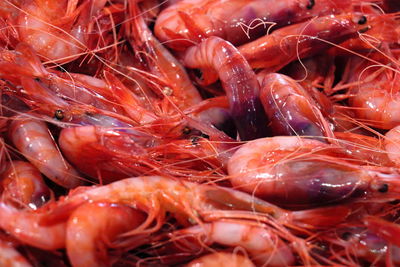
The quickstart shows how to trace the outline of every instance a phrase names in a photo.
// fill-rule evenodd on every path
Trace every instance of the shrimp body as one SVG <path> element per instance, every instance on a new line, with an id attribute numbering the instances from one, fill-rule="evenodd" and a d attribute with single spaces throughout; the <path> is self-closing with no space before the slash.
<path id="1" fill-rule="evenodd" d="M 267 226 L 260 224 L 253 224 L 246 221 L 234 220 L 223 220 L 195 226 L 178 231 L 179 235 L 189 236 L 193 236 L 196 240 L 201 239 L 206 245 L 210 245 L 214 243 L 226 246 L 240 247 L 246 250 L 251 256 L 251 260 L 260 265 L 275 266 L 286 266 L 294 264 L 295 259 L 293 253 L 289 247 Z M 172 233 L 173 238 L 177 233 Z"/>
<path id="2" fill-rule="evenodd" d="M 237 188 L 256 195 L 261 198 L 284 206 L 295 207 L 322 205 L 354 198 L 369 198 L 384 197 L 385 193 L 392 192 L 394 197 L 397 193 L 398 174 L 392 168 L 387 171 L 391 174 L 386 174 L 386 169 L 382 170 L 365 168 L 345 161 L 346 156 L 333 146 L 314 140 L 303 139 L 299 137 L 273 137 L 254 140 L 249 142 L 236 151 L 228 163 L 228 171 L 232 184 Z"/>
<path id="3" fill-rule="evenodd" d="M 6 267 L 32 267 L 32 265 L 14 248 L 9 244 L 6 243 L 8 242 L 2 241 L 0 238 L 0 265 Z"/>
<path id="4" fill-rule="evenodd" d="M 184 63 L 187 67 L 194 68 L 199 68 L 207 70 L 215 70 L 218 74 L 229 101 L 231 114 L 234 120 L 240 136 L 241 140 L 249 140 L 264 136 L 266 135 L 266 130 L 267 120 L 259 98 L 259 85 L 255 75 L 246 61 L 236 48 L 228 42 L 218 37 L 210 37 L 202 42 L 197 46 L 189 48 L 185 54 Z"/>
<path id="5" fill-rule="evenodd" d="M 201 257 L 192 261 L 186 265 L 184 266 L 189 267 L 218 267 L 223 265 L 229 262 L 230 266 L 235 267 L 253 267 L 255 266 L 250 259 L 249 259 L 245 256 L 240 254 L 221 252 L 217 252 L 215 253 L 209 254 Z"/>
<path id="6" fill-rule="evenodd" d="M 71 61 L 87 50 L 88 34 L 91 15 L 95 13 L 105 5 L 105 0 L 95 1 L 84 1 L 81 6 L 77 6 L 77 1 L 48 1 L 44 0 L 34 1 L 23 1 L 18 19 L 18 29 L 20 40 L 29 44 L 45 59 L 57 61 L 63 63 Z"/>
<path id="7" fill-rule="evenodd" d="M 145 216 L 139 211 L 135 210 L 130 207 L 106 203 L 95 203 L 84 204 L 75 210 L 67 221 L 66 246 L 67 253 L 73 267 L 83 266 L 112 266 L 112 259 L 107 252 L 107 246 L 117 245 L 116 239 L 119 235 L 124 233 L 137 227 L 145 220 Z"/>
<path id="8" fill-rule="evenodd" d="M 330 43 L 340 43 L 350 38 L 357 36 L 357 31 L 366 28 L 364 16 L 351 14 L 333 15 L 318 17 L 306 22 L 288 26 L 277 30 L 270 34 L 239 47 L 239 51 L 246 59 L 252 68 L 264 68 L 270 71 L 276 71 L 296 59 L 310 56 L 320 52 L 330 47 Z M 361 25 L 356 22 L 360 21 Z M 278 58 L 276 55 L 280 55 Z"/>
<path id="9" fill-rule="evenodd" d="M 197 0 L 184 0 L 163 10 L 156 20 L 155 29 L 155 34 L 162 41 L 168 41 L 167 44 L 174 49 L 179 50 L 185 49 L 201 39 L 216 36 L 220 37 L 230 42 L 235 45 L 239 45 L 264 35 L 272 24 L 280 27 L 292 24 L 319 15 L 324 15 L 330 13 L 342 12 L 351 6 L 349 3 L 341 1 L 333 1 L 285 0 L 277 2 L 266 0 L 252 0 L 248 1 L 238 0 L 209 0 L 205 1 Z"/>
<path id="10" fill-rule="evenodd" d="M 8 163 L 5 172 L 2 173 L 0 182 L 3 188 L 3 197 L 9 198 L 20 204 L 25 205 L 33 209 L 37 209 L 52 197 L 52 193 L 44 181 L 38 169 L 29 163 L 21 161 L 13 161 Z"/>
<path id="11" fill-rule="evenodd" d="M 67 188 L 72 188 L 82 184 L 82 183 L 76 170 L 68 163 L 64 159 L 57 147 L 45 123 L 41 121 L 22 117 L 16 117 L 11 124 L 10 132 L 9 133 L 14 144 L 23 155 L 48 178 L 60 185 Z"/>
<path id="12" fill-rule="evenodd" d="M 296 81 L 285 75 L 276 73 L 261 75 L 259 79 L 262 79 L 260 98 L 271 124 L 269 126 L 274 135 L 304 135 L 312 138 L 323 137 L 332 137 L 333 134 L 327 122 L 314 101 L 311 97 Z"/>

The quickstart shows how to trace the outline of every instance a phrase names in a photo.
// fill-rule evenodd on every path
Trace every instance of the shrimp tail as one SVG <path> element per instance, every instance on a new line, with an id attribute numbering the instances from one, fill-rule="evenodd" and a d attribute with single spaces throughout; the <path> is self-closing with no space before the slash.
<path id="1" fill-rule="evenodd" d="M 342 222 L 350 215 L 351 211 L 350 207 L 342 206 L 334 206 L 332 207 L 327 207 L 293 212 L 293 222 L 297 225 L 302 226 L 308 228 L 324 228 L 331 227 L 338 224 Z"/>

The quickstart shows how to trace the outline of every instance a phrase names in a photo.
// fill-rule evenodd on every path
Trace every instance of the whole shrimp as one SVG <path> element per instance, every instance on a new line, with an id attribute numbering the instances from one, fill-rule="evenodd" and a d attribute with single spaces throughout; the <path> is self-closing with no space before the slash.
<path id="1" fill-rule="evenodd" d="M 282 74 L 275 73 L 265 74 L 260 72 L 259 76 L 261 87 L 260 98 L 266 112 L 270 121 L 270 128 L 274 135 L 294 135 L 307 136 L 313 138 L 324 137 L 333 138 L 334 136 L 327 120 L 326 120 L 315 102 L 305 89 L 302 88 L 296 81 L 289 77 Z"/>
<path id="2" fill-rule="evenodd" d="M 229 261 L 230 266 L 235 267 L 255 267 L 255 266 L 249 258 L 244 255 L 243 255 L 236 253 L 218 252 L 214 252 L 216 253 L 209 254 L 196 259 L 184 266 L 189 267 L 217 267 L 225 264 Z"/>
<path id="3" fill-rule="evenodd" d="M 57 146 L 45 123 L 25 116 L 20 116 L 18 117 L 14 117 L 10 127 L 9 134 L 14 144 L 22 155 L 23 155 L 48 178 L 60 185 L 67 188 L 73 188 L 83 183 L 78 172 L 64 159 Z"/>
<path id="4" fill-rule="evenodd" d="M 266 130 L 267 120 L 259 98 L 259 85 L 255 75 L 246 61 L 234 46 L 228 42 L 218 37 L 210 37 L 196 46 L 189 48 L 186 52 L 184 59 L 184 64 L 190 68 L 199 68 L 212 71 L 215 70 L 218 74 L 228 98 L 230 106 L 230 112 L 235 122 L 241 140 L 250 140 L 261 137 L 266 135 Z"/>
<path id="5" fill-rule="evenodd" d="M 40 207 L 53 197 L 52 192 L 45 183 L 38 169 L 26 161 L 15 161 L 7 162 L 6 170 L 1 175 L 0 183 L 3 191 L 2 196 L 3 199 L 8 199 L 21 205 L 26 206 L 32 209 L 36 209 Z"/>
<path id="6" fill-rule="evenodd" d="M 145 217 L 143 213 L 127 206 L 112 204 L 105 202 L 86 203 L 76 209 L 71 215 L 67 222 L 66 237 L 66 250 L 72 266 L 76 267 L 81 266 L 110 266 L 119 258 L 115 255 L 111 256 L 107 251 L 107 247 L 115 247 L 119 250 L 118 243 L 118 236 L 135 228 L 145 221 Z"/>
<path id="7" fill-rule="evenodd" d="M 315 205 L 324 205 L 345 200 L 358 199 L 393 199 L 398 196 L 398 179 L 399 175 L 396 170 L 391 168 L 362 166 L 345 160 L 347 156 L 343 152 L 341 148 L 314 140 L 305 139 L 298 137 L 273 137 L 254 140 L 245 144 L 236 151 L 228 162 L 228 172 L 232 183 L 235 188 L 251 193 L 259 197 L 286 207 L 307 207 Z"/>
<path id="8" fill-rule="evenodd" d="M 290 25 L 317 16 L 339 13 L 347 10 L 351 11 L 352 2 L 348 1 L 345 2 L 341 1 L 285 0 L 278 3 L 268 0 L 253 0 L 249 1 L 237 0 L 209 0 L 205 1 L 195 0 L 183 0 L 169 7 L 161 12 L 156 21 L 155 28 L 155 34 L 161 41 L 165 41 L 167 45 L 177 50 L 181 50 L 193 45 L 203 39 L 213 36 L 217 36 L 230 42 L 235 45 L 239 45 L 248 42 L 265 34 L 272 25 L 279 27 Z"/>
<path id="9" fill-rule="evenodd" d="M 241 46 L 238 48 L 240 52 L 246 59 L 252 68 L 264 68 L 270 71 L 277 71 L 289 63 L 297 59 L 307 57 L 321 52 L 327 49 L 334 43 L 340 43 L 350 38 L 357 37 L 359 31 L 365 31 L 368 27 L 368 21 L 365 16 L 357 13 L 348 13 L 350 14 L 330 15 L 314 18 L 308 21 L 288 26 L 277 30 L 268 35 Z"/>
<path id="10" fill-rule="evenodd" d="M 17 27 L 20 41 L 25 42 L 32 46 L 43 58 L 60 63 L 65 63 L 75 59 L 87 50 L 89 35 L 93 22 L 91 21 L 92 17 L 103 8 L 106 2 L 105 0 L 85 0 L 78 6 L 78 1 L 68 0 L 50 2 L 43 0 L 36 1 L 32 0 L 22 1 L 19 7 L 19 14 L 17 23 Z"/>
<path id="11" fill-rule="evenodd" d="M 187 108 L 201 101 L 201 97 L 197 89 L 190 80 L 185 70 L 177 59 L 155 38 L 145 22 L 143 14 L 140 11 L 136 1 L 129 1 L 129 14 L 132 18 L 127 25 L 127 39 L 135 50 L 137 56 L 149 72 L 154 75 L 154 79 L 156 78 L 161 80 L 163 85 L 156 93 L 168 101 L 171 101 L 177 108 Z"/>

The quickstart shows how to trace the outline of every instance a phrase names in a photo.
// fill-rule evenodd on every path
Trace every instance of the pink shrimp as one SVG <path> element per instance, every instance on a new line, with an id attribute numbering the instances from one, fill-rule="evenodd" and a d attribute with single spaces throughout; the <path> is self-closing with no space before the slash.
<path id="1" fill-rule="evenodd" d="M 66 250 L 72 266 L 76 267 L 81 266 L 111 266 L 114 260 L 107 252 L 107 247 L 118 247 L 118 241 L 114 240 L 120 235 L 134 229 L 146 220 L 144 214 L 127 206 L 118 205 L 106 203 L 98 203 L 94 202 L 85 204 L 76 209 L 69 218 L 67 223 L 66 244 Z"/>
<path id="2" fill-rule="evenodd" d="M 248 1 L 238 0 L 209 0 L 205 1 L 195 0 L 183 0 L 176 4 L 169 7 L 161 12 L 156 21 L 155 28 L 155 34 L 162 41 L 166 41 L 167 45 L 177 50 L 185 49 L 201 39 L 213 36 L 217 36 L 230 42 L 235 45 L 239 45 L 264 35 L 271 26 L 275 25 L 279 27 L 285 26 L 317 16 L 343 12 L 347 10 L 351 11 L 352 2 L 348 1 L 344 2 L 340 1 L 289 0 L 279 1 L 279 3 L 267 0 L 252 0 Z"/>
<path id="3" fill-rule="evenodd" d="M 12 247 L 12 245 L 0 239 L 0 265 L 4 267 L 31 267 L 32 265 L 28 262 L 26 258 L 19 253 L 16 249 Z"/>
<path id="4" fill-rule="evenodd" d="M 387 132 L 385 135 L 384 143 L 385 149 L 389 158 L 396 166 L 400 166 L 400 154 L 399 150 L 400 146 L 400 126 L 396 126 Z"/>
<path id="5" fill-rule="evenodd" d="M 45 123 L 41 121 L 32 119 L 22 116 L 14 118 L 10 126 L 9 134 L 14 144 L 25 157 L 47 177 L 56 183 L 64 187 L 72 188 L 82 184 L 82 181 L 78 173 L 69 163 L 65 161 L 56 144 Z"/>
<path id="6" fill-rule="evenodd" d="M 330 203 L 352 199 L 392 199 L 398 196 L 398 179 L 399 175 L 395 169 L 363 166 L 355 164 L 345 160 L 346 156 L 343 151 L 335 146 L 325 144 L 316 140 L 303 139 L 299 137 L 273 137 L 254 140 L 247 143 L 237 150 L 228 163 L 228 171 L 232 184 L 237 188 L 254 194 L 259 197 L 286 207 L 306 207 L 316 205 L 325 205 Z"/>
<path id="7" fill-rule="evenodd" d="M 367 20 L 365 16 L 358 15 L 357 13 L 349 13 L 351 14 L 334 15 L 330 15 L 322 17 L 318 17 L 306 22 L 288 26 L 277 30 L 270 34 L 239 47 L 239 51 L 247 60 L 252 68 L 264 68 L 270 71 L 276 71 L 296 59 L 310 56 L 325 50 L 330 47 L 332 43 L 340 43 L 352 37 L 356 37 L 359 30 L 362 31 L 369 28 L 366 26 Z"/>
<path id="8" fill-rule="evenodd" d="M 199 68 L 207 70 L 215 70 L 218 74 L 228 98 L 230 105 L 230 111 L 239 133 L 241 140 L 249 140 L 264 136 L 266 135 L 266 130 L 267 120 L 259 98 L 259 85 L 254 72 L 250 68 L 246 61 L 236 48 L 228 42 L 218 37 L 210 37 L 197 46 L 189 48 L 185 54 L 184 63 L 188 68 Z"/>
<path id="9" fill-rule="evenodd" d="M 23 243 L 45 250 L 54 250 L 64 248 L 65 244 L 66 226 L 65 222 L 51 225 L 42 225 L 41 221 L 43 218 L 44 213 L 22 211 L 8 205 L 3 202 L 0 202 L 0 227 Z"/>
<path id="10" fill-rule="evenodd" d="M 261 224 L 253 223 L 243 220 L 221 220 L 210 223 L 206 223 L 170 233 L 171 239 L 176 243 L 178 247 L 185 247 L 185 250 L 199 251 L 199 246 L 218 244 L 231 247 L 238 247 L 242 248 L 251 255 L 251 260 L 259 265 L 272 266 L 284 266 L 293 265 L 295 261 L 294 254 L 289 246 L 283 242 L 275 232 L 268 226 Z M 193 240 L 198 241 L 193 243 Z"/>
<path id="11" fill-rule="evenodd" d="M 92 16 L 104 7 L 106 0 L 87 0 L 78 5 L 78 1 L 74 0 L 50 2 L 43 0 L 38 0 L 34 1 L 31 0 L 27 1 L 23 1 L 21 5 L 17 24 L 20 41 L 30 44 L 43 58 L 60 63 L 68 62 L 75 59 L 83 53 L 87 51 L 87 47 Z"/>
<path id="12" fill-rule="evenodd" d="M 156 94 L 164 96 L 165 100 L 172 101 L 178 108 L 187 108 L 201 101 L 201 97 L 197 89 L 193 85 L 188 76 L 185 70 L 180 63 L 153 35 L 146 24 L 143 15 L 139 10 L 136 1 L 130 1 L 129 6 L 129 14 L 133 19 L 128 23 L 127 34 L 127 38 L 137 54 L 137 57 L 143 62 L 146 67 L 145 69 L 154 75 L 154 77 L 160 79 L 165 85 L 156 92 Z"/>
<path id="13" fill-rule="evenodd" d="M 270 128 L 274 135 L 304 135 L 313 138 L 323 137 L 332 138 L 334 137 L 333 133 L 329 126 L 328 122 L 324 117 L 318 108 L 317 104 L 311 97 L 296 81 L 285 75 L 276 73 L 264 74 L 259 75 L 261 86 L 260 98 L 266 112 L 270 121 Z M 321 140 L 331 142 L 332 140 Z"/>
<path id="14" fill-rule="evenodd" d="M 255 267 L 255 266 L 249 258 L 244 255 L 239 254 L 237 253 L 215 252 L 216 253 L 209 254 L 201 257 L 192 261 L 186 265 L 184 266 L 189 267 L 218 267 L 227 264 L 228 262 L 230 266 L 235 267 Z"/>
<path id="15" fill-rule="evenodd" d="M 1 184 L 3 188 L 3 199 L 9 199 L 19 204 L 29 207 L 33 209 L 37 209 L 51 199 L 53 195 L 51 191 L 45 183 L 38 169 L 29 163 L 21 161 L 13 161 L 7 163 L 7 169 L 1 174 Z"/>
<path id="16" fill-rule="evenodd" d="M 369 60 L 354 57 L 349 60 L 343 79 L 349 84 L 349 105 L 354 112 L 358 120 L 363 123 L 370 126 L 382 129 L 390 129 L 396 126 L 400 123 L 399 108 L 400 95 L 398 89 L 400 85 L 398 77 L 398 66 L 390 67 L 393 64 L 386 58 L 382 58 L 382 54 L 373 54 L 369 55 Z M 395 56 L 393 59 L 397 60 Z"/>

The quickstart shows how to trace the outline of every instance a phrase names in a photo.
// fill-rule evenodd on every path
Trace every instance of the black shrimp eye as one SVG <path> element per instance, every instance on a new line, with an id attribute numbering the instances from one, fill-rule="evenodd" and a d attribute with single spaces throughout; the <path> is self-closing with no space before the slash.
<path id="1" fill-rule="evenodd" d="M 182 133 L 185 135 L 187 135 L 191 133 L 191 129 L 189 127 L 185 127 L 182 129 Z"/>
<path id="2" fill-rule="evenodd" d="M 389 188 L 388 184 L 382 184 L 378 189 L 379 192 L 384 193 L 388 192 Z"/>
<path id="3" fill-rule="evenodd" d="M 56 110 L 54 116 L 57 120 L 62 120 L 64 117 L 64 112 L 61 110 Z"/>
<path id="4" fill-rule="evenodd" d="M 362 16 L 358 21 L 358 24 L 361 25 L 365 24 L 367 21 L 367 20 L 366 16 Z"/>
<path id="5" fill-rule="evenodd" d="M 311 9 L 313 8 L 315 4 L 315 0 L 309 0 L 309 4 L 305 7 L 310 10 Z"/>
<path id="6" fill-rule="evenodd" d="M 349 240 L 352 235 L 350 232 L 344 232 L 341 236 L 342 239 L 347 241 L 348 240 Z"/>

